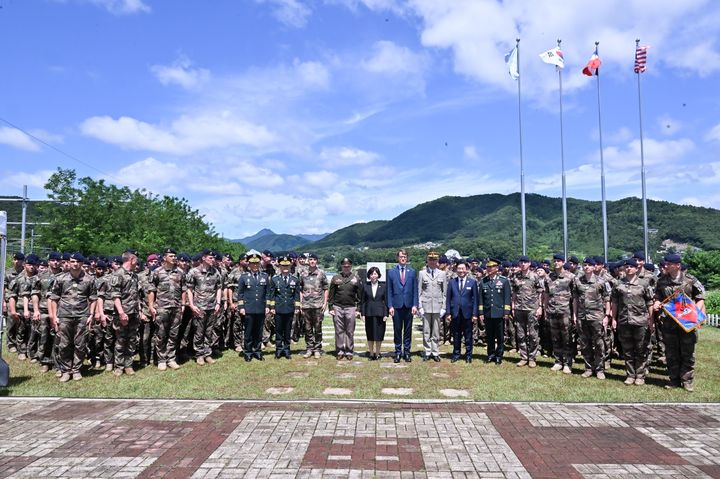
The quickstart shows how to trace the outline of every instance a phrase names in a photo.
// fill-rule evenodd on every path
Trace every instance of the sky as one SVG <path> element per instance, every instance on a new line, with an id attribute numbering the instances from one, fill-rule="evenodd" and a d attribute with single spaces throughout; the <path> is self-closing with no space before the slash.
<path id="1" fill-rule="evenodd" d="M 46 198 L 44 183 L 57 168 L 72 168 L 80 175 L 187 199 L 226 238 L 241 238 L 266 227 L 283 234 L 326 233 L 359 221 L 393 218 L 410 207 L 444 196 L 520 191 L 520 149 L 518 119 L 518 83 L 510 77 L 503 59 L 520 37 L 522 144 L 526 191 L 556 197 L 561 195 L 560 93 L 557 69 L 540 61 L 539 53 L 561 44 L 566 66 L 562 72 L 563 142 L 568 197 L 600 200 L 601 135 L 608 200 L 641 195 L 638 78 L 633 69 L 636 37 L 649 46 L 646 72 L 640 76 L 644 151 L 648 198 L 719 208 L 720 199 L 720 3 L 713 0 L 573 0 L 450 0 L 0 0 L 0 195 L 20 195 L 27 184 L 30 198 Z M 600 122 L 597 78 L 581 74 L 597 42 L 600 59 Z"/>

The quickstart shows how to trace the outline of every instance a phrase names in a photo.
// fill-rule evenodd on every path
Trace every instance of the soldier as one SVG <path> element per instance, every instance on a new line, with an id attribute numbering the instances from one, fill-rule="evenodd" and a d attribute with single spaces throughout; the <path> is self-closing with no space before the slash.
<path id="1" fill-rule="evenodd" d="M 48 255 L 48 268 L 38 273 L 34 278 L 31 291 L 34 314 L 33 321 L 37 326 L 37 351 L 35 357 L 40 364 L 42 373 L 48 372 L 53 362 L 52 356 L 55 332 L 50 321 L 48 305 L 48 297 L 56 277 L 60 272 L 59 263 L 60 257 L 59 253 L 53 252 Z"/>
<path id="2" fill-rule="evenodd" d="M 36 255 L 31 254 L 24 258 L 23 271 L 14 278 L 10 284 L 8 289 L 9 293 L 9 316 L 14 318 L 15 343 L 18 354 L 18 359 L 22 361 L 28 358 L 28 344 L 30 336 L 32 315 L 31 310 L 31 306 L 32 302 L 31 298 L 32 284 L 34 280 L 40 260 Z"/>
<path id="3" fill-rule="evenodd" d="M 424 350 L 423 361 L 431 359 L 437 362 L 441 361 L 439 352 L 441 318 L 445 316 L 445 308 L 447 289 L 446 273 L 438 268 L 439 254 L 431 250 L 426 257 L 426 267 L 418 272 L 418 285 L 420 314 L 423 318 L 423 346 Z"/>
<path id="4" fill-rule="evenodd" d="M 548 274 L 544 285 L 545 289 L 543 301 L 547 319 L 550 325 L 553 353 L 556 362 L 551 369 L 555 371 L 561 371 L 566 374 L 572 374 L 571 366 L 576 352 L 573 348 L 571 333 L 572 329 L 571 303 L 574 285 L 573 281 L 574 275 L 564 269 L 564 255 L 558 253 L 553 256 L 554 270 Z"/>
<path id="5" fill-rule="evenodd" d="M 599 380 L 605 379 L 604 368 L 604 337 L 610 316 L 609 293 L 603 280 L 595 276 L 595 260 L 591 257 L 586 257 L 583 262 L 583 275 L 575 278 L 573 291 L 574 309 L 574 320 L 578 330 L 580 347 L 585 364 L 585 370 L 581 377 L 587 378 L 595 374 Z"/>
<path id="6" fill-rule="evenodd" d="M 451 341 L 451 336 L 450 317 L 445 314 L 440 318 L 440 341 L 442 345 L 444 345 Z M 438 270 L 445 274 L 445 291 L 447 291 L 447 285 L 449 280 L 451 279 L 449 269 L 449 259 L 445 254 L 439 256 L 438 265 Z"/>
<path id="7" fill-rule="evenodd" d="M 264 320 L 262 340 L 262 349 L 264 350 L 273 339 L 275 335 L 275 322 L 273 316 L 268 312 Z M 275 258 L 272 252 L 266 249 L 261 253 L 261 264 L 260 269 L 266 273 L 269 279 L 276 275 Z"/>
<path id="8" fill-rule="evenodd" d="M 182 319 L 179 333 L 180 343 L 178 347 L 178 360 L 181 361 L 192 355 L 192 339 L 194 335 L 194 331 L 193 322 L 194 312 L 189 306 L 188 295 L 186 293 L 183 299 L 183 307 Z M 178 268 L 187 275 L 191 268 L 191 257 L 186 253 L 179 253 L 177 262 Z"/>
<path id="9" fill-rule="evenodd" d="M 223 278 L 218 269 L 214 266 L 215 262 L 214 253 L 206 248 L 200 255 L 200 264 L 189 271 L 186 278 L 187 295 L 189 306 L 193 313 L 193 324 L 194 328 L 193 345 L 197 365 L 216 363 L 212 356 L 212 344 L 214 343 L 215 325 L 221 309 L 221 299 Z"/>
<path id="10" fill-rule="evenodd" d="M 249 272 L 245 273 L 240 277 L 235 293 L 240 314 L 244 322 L 244 339 L 243 354 L 245 361 L 249 362 L 253 359 L 264 360 L 262 352 L 263 321 L 270 313 L 270 279 L 265 271 L 260 271 L 261 257 L 256 254 L 248 255 Z"/>
<path id="11" fill-rule="evenodd" d="M 507 278 L 498 274 L 499 260 L 491 259 L 487 261 L 487 274 L 479 285 L 479 302 L 478 307 L 479 315 L 483 317 L 486 330 L 487 348 L 487 362 L 494 362 L 499 366 L 502 362 L 504 347 L 504 325 L 507 321 L 511 313 L 512 302 L 511 297 L 511 287 Z"/>
<path id="12" fill-rule="evenodd" d="M 518 271 L 511 279 L 511 284 L 513 295 L 513 313 L 521 359 L 517 364 L 518 368 L 527 365 L 531 368 L 535 368 L 539 342 L 539 319 L 543 314 L 541 301 L 543 290 L 543 282 L 534 272 L 530 270 L 531 262 L 528 256 L 522 255 L 518 260 Z"/>
<path id="13" fill-rule="evenodd" d="M 9 304 L 11 295 L 10 290 L 10 285 L 13 283 L 14 279 L 24 271 L 24 267 L 25 255 L 21 252 L 16 252 L 13 256 L 13 268 L 6 270 L 5 281 L 5 296 L 7 303 L 2 305 L 3 311 L 5 313 L 9 313 Z M 16 325 L 17 321 L 13 315 L 8 314 L 7 335 L 8 352 L 14 353 L 18 352 L 16 339 L 17 331 Z"/>
<path id="14" fill-rule="evenodd" d="M 178 335 L 182 318 L 183 298 L 186 294 L 185 273 L 177 267 L 177 253 L 172 248 L 168 248 L 163 251 L 162 258 L 162 264 L 151 272 L 148 281 L 148 306 L 149 312 L 155 323 L 153 341 L 158 360 L 158 369 L 164 372 L 167 368 L 178 369 L 181 367 L 177 363 L 177 355 Z"/>
<path id="15" fill-rule="evenodd" d="M 328 281 L 324 272 L 317 267 L 318 257 L 313 252 L 308 257 L 307 264 L 308 268 L 305 274 L 300 277 L 301 295 L 301 305 L 302 313 L 305 325 L 305 336 L 307 349 L 303 357 L 308 358 L 314 355 L 315 359 L 320 358 L 322 351 L 322 324 L 324 312 L 327 306 L 328 296 Z"/>
<path id="16" fill-rule="evenodd" d="M 146 320 L 145 314 L 141 311 L 140 300 L 141 292 L 138 277 L 135 271 L 138 262 L 137 251 L 129 249 L 122 254 L 122 265 L 109 277 L 109 298 L 113 302 L 116 313 L 113 319 L 113 328 L 115 332 L 114 370 L 113 374 L 118 377 L 123 374 L 134 375 L 133 359 L 136 352 L 139 323 Z M 101 299 L 101 304 L 105 301 Z"/>
<path id="17" fill-rule="evenodd" d="M 625 381 L 625 385 L 643 385 L 647 374 L 648 364 L 648 353 L 647 344 L 652 321 L 651 310 L 653 303 L 653 293 L 646 282 L 642 282 L 637 278 L 638 266 L 636 260 L 631 258 L 625 261 L 625 277 L 613 291 L 611 304 L 613 321 L 613 327 L 617 328 L 619 341 L 622 347 L 627 377 Z"/>
<path id="18" fill-rule="evenodd" d="M 145 366 L 153 363 L 153 341 L 155 325 L 154 318 L 151 314 L 149 308 L 149 277 L 152 271 L 157 268 L 159 264 L 158 255 L 154 254 L 150 254 L 147 258 L 145 266 L 137 273 L 140 292 L 140 308 L 145 319 L 139 323 L 138 333 L 139 347 L 140 365 Z"/>
<path id="19" fill-rule="evenodd" d="M 105 368 L 107 363 L 105 354 L 106 334 L 107 330 L 112 337 L 112 325 L 108 326 L 108 317 L 112 317 L 114 306 L 112 302 L 103 300 L 103 308 L 99 307 L 101 302 L 98 302 L 94 312 L 94 320 L 88 332 L 88 358 L 93 368 L 100 369 Z M 95 272 L 94 277 L 96 290 L 100 299 L 105 289 L 104 284 L 108 278 L 107 271 L 107 265 L 102 259 L 95 262 Z M 111 348 L 110 353 L 110 364 L 113 361 Z M 108 314 L 103 314 L 105 308 L 109 308 Z"/>
<path id="20" fill-rule="evenodd" d="M 681 257 L 676 254 L 668 254 L 665 258 L 665 274 L 659 278 L 655 290 L 655 309 L 660 312 L 660 317 L 663 334 L 669 379 L 669 383 L 665 387 L 670 389 L 682 386 L 687 391 L 691 393 L 694 389 L 695 345 L 698 339 L 698 330 L 687 333 L 662 309 L 662 302 L 680 291 L 693 301 L 705 313 L 704 297 L 705 293 L 703 285 L 696 279 L 681 271 Z"/>
<path id="21" fill-rule="evenodd" d="M 290 345 L 290 336 L 293 317 L 299 312 L 301 304 L 300 301 L 300 280 L 294 275 L 290 274 L 290 269 L 292 262 L 290 258 L 286 256 L 279 259 L 280 274 L 271 278 L 270 287 L 269 301 L 271 309 L 271 314 L 275 316 L 276 346 L 275 358 L 279 359 L 280 357 L 291 358 Z"/>
<path id="22" fill-rule="evenodd" d="M 291 251 L 288 256 L 293 263 L 290 270 L 291 274 L 295 275 L 299 280 L 307 269 L 304 256 Z M 291 329 L 291 340 L 292 344 L 296 344 L 299 341 L 300 337 L 305 335 L 304 324 L 300 310 L 294 314 Z"/>
<path id="23" fill-rule="evenodd" d="M 335 332 L 336 354 L 338 360 L 345 359 L 352 360 L 354 353 L 354 334 L 356 322 L 356 317 L 358 312 L 357 307 L 359 305 L 364 284 L 356 274 L 352 272 L 352 260 L 346 257 L 341 260 L 341 272 L 332 278 L 329 285 L 328 302 L 329 313 L 333 319 Z"/>
<path id="24" fill-rule="evenodd" d="M 82 268 L 84 257 L 79 253 L 73 253 L 67 263 L 69 271 L 58 276 L 53 283 L 50 295 L 50 320 L 57 333 L 58 343 L 57 362 L 61 373 L 60 382 L 66 382 L 72 379 L 76 381 L 83 379 L 80 371 L 86 352 L 87 326 L 92 323 L 96 296 L 96 292 L 94 280 L 90 275 L 85 274 Z"/>
<path id="25" fill-rule="evenodd" d="M 230 330 L 229 334 L 232 338 L 232 343 L 236 352 L 241 353 L 243 350 L 244 335 L 243 322 L 237 311 L 237 306 L 235 302 L 233 292 L 237 289 L 237 285 L 242 274 L 246 271 L 243 265 L 245 262 L 242 256 L 233 269 L 226 275 L 224 288 L 227 302 L 227 308 L 229 312 L 230 318 L 228 327 Z"/>

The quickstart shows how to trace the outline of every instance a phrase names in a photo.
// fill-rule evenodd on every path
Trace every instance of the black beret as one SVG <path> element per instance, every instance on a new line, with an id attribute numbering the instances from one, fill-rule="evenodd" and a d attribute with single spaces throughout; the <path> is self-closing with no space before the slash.
<path id="1" fill-rule="evenodd" d="M 644 252 L 640 251 L 636 251 L 633 255 L 633 258 L 645 261 L 645 256 Z"/>
<path id="2" fill-rule="evenodd" d="M 48 255 L 48 260 L 60 260 L 62 259 L 62 255 L 58 252 L 50 252 Z"/>
<path id="3" fill-rule="evenodd" d="M 587 257 L 583 259 L 583 264 L 593 265 L 593 267 L 596 263 L 595 258 L 593 257 Z"/>
<path id="4" fill-rule="evenodd" d="M 680 264 L 682 261 L 680 254 L 672 253 L 671 254 L 667 254 L 664 258 L 665 262 L 667 263 Z"/>
<path id="5" fill-rule="evenodd" d="M 633 257 L 633 258 L 626 259 L 624 262 L 625 266 L 635 267 L 639 266 L 637 264 L 636 258 Z"/>
<path id="6" fill-rule="evenodd" d="M 313 259 L 318 260 L 318 256 L 314 253 L 309 253 L 308 257 L 309 259 Z"/>
<path id="7" fill-rule="evenodd" d="M 13 259 L 16 260 L 24 261 L 25 259 L 25 255 L 21 252 L 17 252 L 13 255 Z"/>
<path id="8" fill-rule="evenodd" d="M 163 256 L 165 254 L 177 254 L 175 250 L 171 248 L 165 248 L 162 252 Z"/>
<path id="9" fill-rule="evenodd" d="M 64 254 L 63 252 L 61 259 L 66 261 L 70 259 L 71 257 L 71 253 L 65 252 Z"/>
<path id="10" fill-rule="evenodd" d="M 650 263 L 645 263 L 644 266 L 645 270 L 649 271 L 650 272 L 654 272 L 655 268 L 654 264 Z"/>
<path id="11" fill-rule="evenodd" d="M 83 262 L 85 261 L 85 257 L 80 253 L 79 252 L 75 252 L 70 255 L 70 259 L 75 260 L 79 262 Z"/>
<path id="12" fill-rule="evenodd" d="M 561 253 L 557 253 L 553 255 L 553 260 L 558 260 L 565 261 L 565 256 Z"/>
<path id="13" fill-rule="evenodd" d="M 105 261 L 101 260 L 99 260 L 98 262 L 97 260 L 96 267 L 98 269 L 105 269 L 107 268 L 107 264 Z"/>
<path id="14" fill-rule="evenodd" d="M 573 255 L 569 257 L 569 262 L 577 264 L 579 264 L 579 260 L 578 260 L 577 256 Z"/>
<path id="15" fill-rule="evenodd" d="M 37 255 L 33 254 L 30 254 L 25 257 L 25 261 L 27 264 L 34 265 L 36 266 L 40 264 L 40 259 Z"/>
<path id="16" fill-rule="evenodd" d="M 530 258 L 526 255 L 522 255 L 518 258 L 518 262 L 530 262 Z"/>
<path id="17" fill-rule="evenodd" d="M 446 264 L 448 263 L 448 259 L 446 255 L 442 254 L 444 255 L 440 255 L 439 260 L 438 260 L 440 264 Z"/>

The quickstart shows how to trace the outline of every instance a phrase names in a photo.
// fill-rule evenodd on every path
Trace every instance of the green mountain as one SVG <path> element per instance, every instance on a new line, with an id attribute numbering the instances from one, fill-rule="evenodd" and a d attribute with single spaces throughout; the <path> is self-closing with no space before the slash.
<path id="1" fill-rule="evenodd" d="M 517 255 L 521 249 L 521 226 L 520 193 L 508 194 L 489 194 L 466 197 L 443 197 L 411 208 L 390 221 L 377 221 L 356 224 L 343 228 L 312 244 L 314 249 L 332 249 L 343 247 L 392 248 L 402 246 L 406 247 L 427 242 L 442 243 L 439 249 L 456 248 L 463 254 L 483 254 L 511 257 Z M 720 249 L 720 210 L 648 200 L 648 221 L 650 232 L 650 252 L 666 249 L 669 243 L 683 247 L 687 245 L 703 249 Z M 543 255 L 549 252 L 562 250 L 562 212 L 561 199 L 529 193 L 526 198 L 528 249 L 531 254 Z M 610 256 L 643 249 L 643 241 L 641 200 L 636 197 L 607 202 Z M 601 202 L 568 198 L 568 212 L 569 250 L 576 254 L 603 254 Z"/>
<path id="2" fill-rule="evenodd" d="M 310 241 L 295 235 L 283 234 L 277 234 L 273 233 L 261 236 L 261 237 L 247 243 L 243 242 L 248 248 L 262 251 L 266 249 L 275 252 L 292 250 L 306 244 L 310 243 Z"/>

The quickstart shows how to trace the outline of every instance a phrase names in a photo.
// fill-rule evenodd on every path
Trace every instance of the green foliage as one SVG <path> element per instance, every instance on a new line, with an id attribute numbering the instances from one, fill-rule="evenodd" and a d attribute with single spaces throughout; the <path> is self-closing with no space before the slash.
<path id="1" fill-rule="evenodd" d="M 720 288 L 720 251 L 703 251 L 689 252 L 684 256 L 683 261 L 687 264 L 693 275 L 695 275 L 707 289 L 711 289 Z"/>
<path id="2" fill-rule="evenodd" d="M 40 205 L 41 212 L 51 223 L 41 229 L 42 241 L 48 247 L 61 251 L 80 251 L 86 254 L 115 254 L 131 247 L 143 253 L 155 252 L 169 246 L 182 251 L 196 252 L 204 248 L 212 248 L 237 254 L 245 250 L 242 244 L 227 242 L 218 236 L 199 213 L 191 208 L 186 200 L 173 197 L 155 195 L 143 190 L 132 190 L 127 187 L 120 187 L 87 177 L 78 179 L 73 169 L 59 169 L 49 179 L 45 186 L 54 202 Z"/>
<path id="3" fill-rule="evenodd" d="M 720 314 L 720 291 L 716 290 L 715 291 L 711 291 L 707 293 L 705 301 L 705 305 L 707 313 L 712 314 Z"/>
<path id="4" fill-rule="evenodd" d="M 247 247 L 261 251 L 268 249 L 274 252 L 286 252 L 300 247 L 306 244 L 310 243 L 310 241 L 295 235 L 283 234 L 277 234 L 273 233 L 261 237 L 247 243 Z"/>

